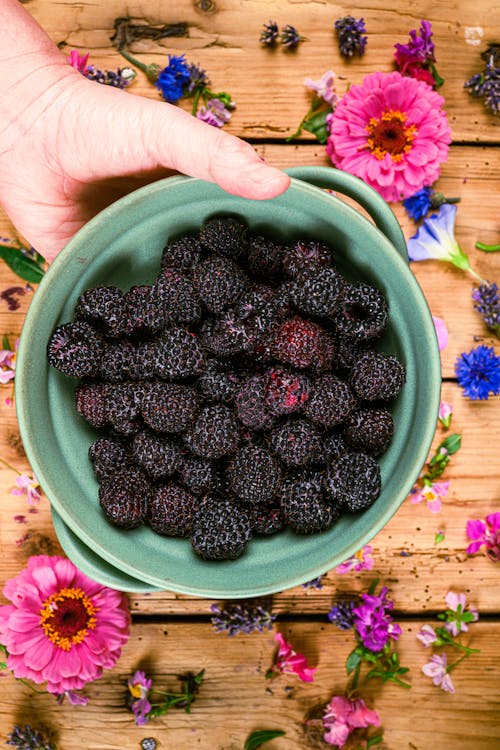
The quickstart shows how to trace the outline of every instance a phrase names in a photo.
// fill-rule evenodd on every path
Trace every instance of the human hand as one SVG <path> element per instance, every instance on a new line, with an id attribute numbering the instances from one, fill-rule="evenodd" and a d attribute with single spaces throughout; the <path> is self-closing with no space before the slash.
<path id="1" fill-rule="evenodd" d="M 22 236 L 50 262 L 75 233 L 97 212 L 131 190 L 155 179 L 179 172 L 218 183 L 226 191 L 251 199 L 265 199 L 277 196 L 289 186 L 287 174 L 265 164 L 248 143 L 200 121 L 173 105 L 136 96 L 131 93 L 89 81 L 60 59 L 44 72 L 38 69 L 29 105 L 22 108 L 20 117 L 13 117 L 10 127 L 0 133 L 0 198 L 10 218 Z M 18 98 L 22 101 L 26 91 L 25 85 Z"/>

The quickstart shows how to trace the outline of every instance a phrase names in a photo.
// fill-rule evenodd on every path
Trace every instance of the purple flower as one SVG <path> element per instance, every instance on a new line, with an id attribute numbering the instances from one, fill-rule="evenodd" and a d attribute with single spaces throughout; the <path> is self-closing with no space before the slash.
<path id="1" fill-rule="evenodd" d="M 127 683 L 130 694 L 133 699 L 130 705 L 130 707 L 134 714 L 136 725 L 144 725 L 147 723 L 152 706 L 148 699 L 148 695 L 152 685 L 152 679 L 147 678 L 144 671 L 138 670 L 128 679 Z"/>
<path id="2" fill-rule="evenodd" d="M 434 65 L 435 61 L 435 49 L 434 44 L 431 39 L 432 35 L 431 23 L 422 19 L 419 31 L 413 30 L 409 32 L 410 40 L 408 44 L 402 44 L 396 43 L 394 57 L 397 65 L 402 75 L 406 75 L 424 81 L 432 87 L 442 85 L 443 81 L 438 75 Z"/>
<path id="3" fill-rule="evenodd" d="M 321 590 L 323 587 L 323 580 L 322 576 L 319 576 L 306 582 L 302 584 L 302 588 L 303 587 L 307 589 L 314 589 Z"/>
<path id="4" fill-rule="evenodd" d="M 410 493 L 410 504 L 416 504 L 425 501 L 427 505 L 428 510 L 435 513 L 441 511 L 442 503 L 442 498 L 446 496 L 451 482 L 447 481 L 433 482 L 429 480 L 426 480 L 421 488 L 417 488 Z"/>
<path id="5" fill-rule="evenodd" d="M 35 475 L 31 477 L 24 474 L 22 474 L 17 477 L 16 482 L 17 486 L 9 491 L 14 495 L 26 495 L 28 503 L 31 505 L 35 505 L 39 503 L 41 496 L 39 483 Z"/>
<path id="6" fill-rule="evenodd" d="M 438 637 L 434 629 L 430 625 L 426 624 L 420 630 L 416 637 L 422 642 L 425 647 L 437 643 Z"/>
<path id="7" fill-rule="evenodd" d="M 435 686 L 439 686 L 446 692 L 454 693 L 455 689 L 451 680 L 447 667 L 447 659 L 446 654 L 439 655 L 435 654 L 431 656 L 431 660 L 422 667 L 422 671 L 426 676 L 431 677 Z"/>
<path id="8" fill-rule="evenodd" d="M 387 599 L 387 587 L 383 587 L 379 595 L 371 594 L 361 594 L 363 603 L 353 609 L 354 621 L 354 626 L 365 647 L 376 652 L 383 650 L 390 638 L 397 640 L 402 632 L 400 626 L 394 622 L 392 617 L 389 613 L 393 608 L 393 602 Z"/>
<path id="9" fill-rule="evenodd" d="M 445 598 L 446 603 L 448 606 L 445 616 L 446 617 L 445 628 L 455 637 L 461 632 L 468 632 L 468 624 L 478 620 L 478 612 L 474 609 L 466 609 L 466 598 L 464 593 L 456 593 L 450 590 Z"/>
<path id="10" fill-rule="evenodd" d="M 87 705 L 89 701 L 89 698 L 84 696 L 80 693 L 76 691 L 72 690 L 68 690 L 64 692 L 57 695 L 57 703 L 62 704 L 66 698 L 71 705 Z"/>
<path id="11" fill-rule="evenodd" d="M 479 286 L 473 289 L 472 294 L 472 298 L 474 301 L 474 308 L 480 315 L 487 327 L 498 336 L 500 333 L 500 298 L 497 284 L 493 282 L 483 281 Z"/>
<path id="12" fill-rule="evenodd" d="M 304 84 L 309 88 L 316 92 L 319 97 L 321 98 L 334 109 L 338 102 L 339 98 L 335 90 L 335 74 L 331 69 L 323 74 L 320 79 L 315 81 L 310 78 L 305 79 Z"/>
<path id="13" fill-rule="evenodd" d="M 455 371 L 458 381 L 466 396 L 472 400 L 487 400 L 490 394 L 497 396 L 500 392 L 500 356 L 495 355 L 494 348 L 481 345 L 466 353 L 462 353 L 455 362 Z"/>
<path id="14" fill-rule="evenodd" d="M 461 249 L 454 235 L 454 228 L 457 209 L 457 205 L 443 204 L 437 214 L 433 214 L 425 219 L 415 235 L 408 240 L 408 253 L 411 261 L 420 261 L 432 259 L 446 261 L 463 270 L 471 271 L 468 257 Z"/>
<path id="15" fill-rule="evenodd" d="M 373 567 L 372 548 L 370 545 L 366 545 L 359 550 L 352 556 L 337 566 L 336 571 L 337 573 L 342 574 L 353 571 L 358 572 L 362 570 L 371 570 Z"/>
<path id="16" fill-rule="evenodd" d="M 466 527 L 466 532 L 471 542 L 466 550 L 467 554 L 475 554 L 484 544 L 486 548 L 486 556 L 491 560 L 495 562 L 500 561 L 500 512 L 487 515 L 485 520 L 477 519 L 468 521 Z"/>
<path id="17" fill-rule="evenodd" d="M 189 66 L 185 59 L 185 55 L 175 56 L 177 55 L 169 55 L 169 62 L 167 66 L 160 70 L 155 81 L 155 85 L 160 91 L 165 101 L 174 104 L 185 95 L 186 90 L 189 85 L 191 80 Z"/>
<path id="18" fill-rule="evenodd" d="M 339 53 L 345 57 L 351 58 L 356 54 L 363 56 L 367 42 L 366 29 L 364 19 L 356 19 L 351 16 L 346 16 L 335 21 L 334 27 L 338 35 Z"/>
<path id="19" fill-rule="evenodd" d="M 231 113 L 226 103 L 217 98 L 212 98 L 207 101 L 206 106 L 200 107 L 196 114 L 197 118 L 215 127 L 223 127 L 231 118 Z"/>
<path id="20" fill-rule="evenodd" d="M 189 78 L 189 84 L 187 88 L 187 93 L 193 93 L 194 90 L 207 88 L 211 83 L 205 70 L 198 65 L 192 63 L 188 64 Z"/>

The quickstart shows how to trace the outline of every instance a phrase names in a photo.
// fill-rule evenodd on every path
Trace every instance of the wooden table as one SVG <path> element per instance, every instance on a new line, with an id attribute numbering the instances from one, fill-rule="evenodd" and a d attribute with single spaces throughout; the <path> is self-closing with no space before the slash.
<path id="1" fill-rule="evenodd" d="M 373 542 L 374 570 L 341 575 L 333 570 L 324 577 L 322 589 L 294 588 L 275 595 L 270 606 L 279 619 L 275 624 L 318 669 L 312 684 L 284 675 L 270 685 L 265 678 L 275 647 L 272 632 L 228 637 L 213 630 L 208 600 L 167 592 L 129 596 L 133 620 L 130 640 L 115 668 L 85 690 L 91 699 L 86 707 L 59 706 L 49 694 L 36 694 L 6 675 L 1 678 L 0 734 L 3 739 L 15 723 L 27 723 L 53 734 L 60 749 L 101 750 L 138 748 L 141 738 L 155 736 L 159 748 L 241 749 L 250 731 L 266 728 L 286 729 L 286 736 L 265 745 L 273 749 L 309 748 L 303 725 L 306 714 L 345 689 L 345 658 L 353 646 L 352 633 L 339 631 L 326 620 L 330 607 L 343 596 L 366 590 L 375 577 L 388 586 L 403 633 L 398 648 L 402 663 L 410 667 L 411 690 L 371 681 L 363 692 L 368 702 L 380 712 L 386 749 L 395 750 L 427 750 L 431 747 L 459 750 L 493 750 L 500 747 L 500 698 L 498 660 L 500 631 L 500 568 L 483 555 L 467 556 L 466 521 L 498 510 L 500 495 L 499 470 L 500 397 L 477 403 L 465 399 L 454 378 L 454 359 L 479 341 L 500 348 L 489 336 L 471 303 L 472 278 L 448 265 L 432 261 L 412 265 L 433 314 L 445 319 L 451 339 L 442 354 L 442 398 L 454 404 L 453 431 L 462 433 L 463 444 L 445 473 L 451 484 L 440 515 L 407 501 Z M 207 0 L 167 2 L 144 0 L 66 3 L 61 0 L 33 0 L 25 5 L 63 50 L 89 51 L 94 66 L 114 69 L 123 62 L 110 41 L 115 17 L 128 15 L 140 23 L 188 22 L 188 37 L 132 44 L 132 51 L 146 61 L 165 65 L 167 53 L 182 54 L 208 71 L 215 88 L 229 90 L 238 106 L 226 130 L 249 140 L 261 155 L 278 167 L 307 164 L 328 165 L 324 150 L 307 132 L 297 142 L 285 143 L 309 107 L 310 96 L 303 83 L 306 76 L 317 79 L 330 67 L 339 75 L 339 94 L 371 72 L 392 70 L 393 43 L 407 42 L 409 30 L 419 26 L 421 17 L 431 21 L 453 143 L 436 188 L 446 195 L 461 196 L 455 235 L 482 277 L 500 282 L 500 256 L 475 250 L 475 242 L 499 243 L 500 121 L 463 90 L 463 83 L 482 67 L 479 53 L 500 34 L 500 6 L 491 0 L 424 3 L 418 0 L 386 10 L 387 3 L 372 0 L 359 10 L 332 2 Z M 469 629 L 473 646 L 482 650 L 452 673 L 457 693 L 451 695 L 434 686 L 420 671 L 430 654 L 415 637 L 423 623 L 435 623 L 448 590 L 462 591 L 481 616 Z M 2 495 L 0 581 L 17 575 L 31 554 L 61 553 L 45 497 L 34 514 L 27 513 L 26 499 L 11 495 L 16 473 L 0 465 L 0 486 Z M 167 672 L 206 669 L 206 680 L 190 715 L 176 709 L 146 727 L 137 727 L 125 706 L 125 678 L 139 666 L 152 674 L 159 686 L 168 682 Z M 350 62 L 340 59 L 332 26 L 336 19 L 350 12 L 365 18 L 369 39 L 365 56 Z M 21 472 L 31 472 L 20 441 L 14 408 L 5 404 L 10 386 L 1 386 L 1 455 Z M 296 26 L 307 39 L 292 53 L 259 45 L 261 27 L 269 18 Z M 20 332 L 34 290 L 28 287 L 15 312 L 0 300 L 0 331 L 13 342 Z M 141 73 L 130 89 L 131 95 L 158 96 Z M 25 285 L 1 262 L 0 289 Z M 416 229 L 399 204 L 394 209 L 408 238 Z M 16 229 L 0 214 L 0 236 L 16 237 Z M 446 535 L 440 544 L 434 542 L 438 529 Z M 18 514 L 27 515 L 27 524 L 15 522 Z M 435 444 L 444 436 L 438 429 Z"/>

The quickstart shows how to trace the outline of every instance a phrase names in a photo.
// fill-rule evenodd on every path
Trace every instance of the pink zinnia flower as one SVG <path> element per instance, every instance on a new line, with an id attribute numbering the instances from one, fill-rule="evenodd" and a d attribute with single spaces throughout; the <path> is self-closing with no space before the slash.
<path id="1" fill-rule="evenodd" d="M 427 503 L 427 508 L 432 512 L 440 512 L 442 505 L 442 498 L 446 496 L 448 492 L 450 483 L 449 481 L 442 481 L 440 482 L 427 483 L 421 488 L 410 495 L 410 503 L 415 504 L 424 501 Z"/>
<path id="2" fill-rule="evenodd" d="M 484 544 L 486 548 L 486 554 L 489 559 L 495 562 L 500 561 L 500 512 L 487 515 L 485 520 L 477 519 L 468 521 L 466 527 L 466 532 L 471 542 L 466 550 L 467 554 L 475 554 Z"/>
<path id="3" fill-rule="evenodd" d="M 41 498 L 40 487 L 39 483 L 35 475 L 31 477 L 22 473 L 16 480 L 17 487 L 12 488 L 10 492 L 14 495 L 26 495 L 28 503 L 32 505 L 38 504 Z"/>
<path id="4" fill-rule="evenodd" d="M 280 632 L 277 632 L 273 638 L 279 643 L 279 649 L 271 673 L 276 669 L 279 673 L 296 674 L 303 682 L 312 682 L 314 673 L 317 668 L 310 668 L 307 663 L 307 660 L 305 656 L 294 651 L 291 645 L 283 636 Z"/>
<path id="5" fill-rule="evenodd" d="M 372 549 L 371 545 L 365 545 L 352 556 L 336 567 L 336 573 L 343 574 L 352 571 L 358 572 L 362 570 L 371 570 L 373 567 Z"/>
<path id="6" fill-rule="evenodd" d="M 330 134 L 327 142 L 326 151 L 335 166 L 357 176 L 375 189 L 388 201 L 397 201 L 411 196 L 424 186 L 433 184 L 439 176 L 441 163 L 447 159 L 451 133 L 445 113 L 442 108 L 444 100 L 425 83 L 408 77 L 403 77 L 399 72 L 385 73 L 376 72 L 365 77 L 362 85 L 353 85 L 340 101 L 329 121 Z"/>
<path id="7" fill-rule="evenodd" d="M 426 676 L 431 677 L 435 686 L 439 686 L 446 692 L 454 693 L 455 691 L 452 681 L 447 668 L 447 658 L 446 654 L 434 654 L 431 657 L 429 662 L 422 666 L 422 671 Z"/>
<path id="8" fill-rule="evenodd" d="M 62 557 L 41 555 L 29 558 L 27 566 L 18 576 L 7 581 L 2 594 L 13 603 L 0 607 L 0 641 L 8 651 L 7 664 L 16 678 L 28 679 L 38 684 L 46 682 L 48 692 L 58 695 L 80 689 L 87 683 L 101 677 L 103 670 L 113 667 L 128 639 L 130 620 L 127 598 L 124 594 L 97 583 L 80 572 L 71 561 Z"/>
<path id="9" fill-rule="evenodd" d="M 380 726 L 380 718 L 376 711 L 368 709 L 363 699 L 351 700 L 343 696 L 334 696 L 327 706 L 322 719 L 324 729 L 326 730 L 323 738 L 326 743 L 342 748 L 344 747 L 351 733 L 358 728 L 365 728 L 369 726 Z"/>

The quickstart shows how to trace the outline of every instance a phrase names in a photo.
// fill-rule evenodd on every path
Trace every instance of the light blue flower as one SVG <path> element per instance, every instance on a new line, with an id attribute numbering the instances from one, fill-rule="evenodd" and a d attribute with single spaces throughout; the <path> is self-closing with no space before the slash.
<path id="1" fill-rule="evenodd" d="M 408 253 L 411 261 L 420 261 L 434 259 L 448 262 L 463 270 L 467 271 L 476 277 L 479 278 L 470 265 L 469 258 L 462 250 L 454 236 L 454 228 L 457 209 L 457 205 L 443 204 L 437 214 L 433 214 L 425 219 L 415 235 L 408 240 Z"/>

